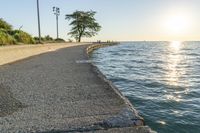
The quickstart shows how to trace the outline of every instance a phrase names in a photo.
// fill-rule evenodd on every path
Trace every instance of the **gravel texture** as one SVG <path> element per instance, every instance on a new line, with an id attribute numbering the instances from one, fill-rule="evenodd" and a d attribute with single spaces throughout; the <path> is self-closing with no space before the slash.
<path id="1" fill-rule="evenodd" d="M 89 45 L 81 45 L 74 47 L 70 47 L 32 57 L 28 59 L 5 65 L 0 67 L 0 133 L 19 133 L 38 132 L 42 133 L 55 132 L 91 132 L 95 131 L 100 132 L 108 132 L 127 131 L 135 133 L 138 129 L 134 125 L 138 123 L 141 124 L 141 121 L 137 121 L 137 119 L 141 119 L 124 98 L 111 87 L 109 83 L 104 80 L 94 71 L 94 67 L 89 63 L 77 63 L 77 61 L 89 60 L 85 50 Z M 147 127 L 139 127 L 140 133 L 146 133 L 151 131 Z"/>

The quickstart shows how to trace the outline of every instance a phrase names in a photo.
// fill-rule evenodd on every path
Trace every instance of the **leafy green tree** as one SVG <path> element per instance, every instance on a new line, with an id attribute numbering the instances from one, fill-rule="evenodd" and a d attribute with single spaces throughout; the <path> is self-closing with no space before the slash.
<path id="1" fill-rule="evenodd" d="M 75 12 L 71 14 L 67 14 L 66 17 L 67 20 L 71 20 L 70 26 L 72 26 L 72 28 L 70 32 L 68 34 L 75 38 L 77 42 L 81 42 L 81 38 L 84 37 L 92 37 L 94 36 L 100 31 L 101 27 L 96 21 L 96 19 L 94 17 L 96 13 L 97 12 L 91 11 L 75 11 Z"/>
<path id="2" fill-rule="evenodd" d="M 0 29 L 3 29 L 8 31 L 12 30 L 12 26 L 1 18 L 0 19 Z"/>

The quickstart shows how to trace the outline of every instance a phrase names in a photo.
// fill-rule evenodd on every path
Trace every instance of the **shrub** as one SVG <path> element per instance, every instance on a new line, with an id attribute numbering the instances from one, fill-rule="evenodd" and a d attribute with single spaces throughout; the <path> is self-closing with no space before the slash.
<path id="1" fill-rule="evenodd" d="M 12 30 L 12 26 L 5 21 L 1 18 L 0 19 L 0 29 L 3 29 L 9 31 L 7 30 Z"/>
<path id="2" fill-rule="evenodd" d="M 53 43 L 54 41 L 54 39 L 48 35 L 44 37 L 41 37 L 41 41 L 44 43 Z M 39 37 L 34 37 L 34 40 L 37 42 L 35 43 L 39 43 Z"/>
<path id="3" fill-rule="evenodd" d="M 12 30 L 12 25 L 11 25 L 5 21 L 1 18 L 0 19 L 0 43 L 1 45 L 10 44 L 17 44 L 16 42 L 22 43 L 25 44 L 34 44 L 35 42 L 35 40 L 27 33 L 23 31 L 19 30 Z"/>
<path id="4" fill-rule="evenodd" d="M 0 45 L 7 45 L 12 44 L 16 44 L 16 40 L 4 30 L 0 30 Z"/>
<path id="5" fill-rule="evenodd" d="M 55 42 L 60 43 L 64 43 L 65 41 L 65 40 L 61 38 L 58 38 L 54 40 Z"/>
<path id="6" fill-rule="evenodd" d="M 21 43 L 28 44 L 34 44 L 35 42 L 35 40 L 33 39 L 31 35 L 23 31 L 19 30 L 15 30 L 11 32 L 11 34 L 15 39 L 16 41 Z"/>
<path id="7" fill-rule="evenodd" d="M 44 37 L 44 40 L 47 41 L 53 41 L 53 38 L 48 35 Z"/>
<path id="8" fill-rule="evenodd" d="M 34 40 L 37 41 L 39 40 L 39 37 L 34 37 Z"/>
<path id="9" fill-rule="evenodd" d="M 68 39 L 68 43 L 69 41 L 70 43 L 74 41 L 72 39 Z"/>

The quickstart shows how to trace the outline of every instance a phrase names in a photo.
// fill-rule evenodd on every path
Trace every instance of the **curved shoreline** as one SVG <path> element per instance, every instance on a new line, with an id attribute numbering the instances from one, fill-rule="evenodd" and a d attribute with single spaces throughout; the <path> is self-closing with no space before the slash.
<path id="1" fill-rule="evenodd" d="M 131 103 L 121 92 L 111 81 L 106 78 L 106 77 L 99 69 L 96 65 L 93 64 L 95 63 L 91 63 L 91 64 L 93 67 L 94 72 L 97 73 L 98 76 L 104 81 L 110 85 L 110 86 L 113 90 L 116 93 L 121 97 L 130 108 L 133 111 L 134 115 L 138 117 L 142 122 L 138 125 L 136 126 L 145 126 L 145 122 L 143 118 L 142 117 L 138 115 L 138 113 Z M 117 45 L 119 44 L 117 43 L 110 43 L 106 44 L 96 44 L 89 46 L 86 50 L 88 55 L 88 59 L 89 57 L 90 59 L 89 54 L 92 54 L 93 51 L 97 49 L 110 46 Z"/>
<path id="2" fill-rule="evenodd" d="M 33 132 L 45 133 L 64 132 L 109 132 L 114 132 L 118 133 L 122 132 L 144 133 L 148 133 L 152 132 L 148 126 L 144 126 L 143 120 L 137 113 L 127 99 L 120 93 L 118 89 L 113 86 L 111 82 L 107 80 L 103 74 L 94 65 L 89 62 L 77 62 L 77 60 L 87 60 L 89 59 L 87 50 L 88 46 L 95 46 L 87 44 L 88 45 L 81 45 L 62 49 L 47 53 L 41 54 L 12 63 L 0 67 L 0 83 L 2 91 L 7 90 L 1 98 L 6 99 L 0 103 L 3 106 L 4 111 L 0 105 L 0 109 L 4 115 L 0 119 L 1 124 L 0 127 L 0 132 L 6 132 L 10 133 L 19 131 L 24 133 Z M 24 105 L 16 108 L 10 108 L 13 104 L 11 103 L 21 103 L 18 105 Z M 8 110 L 11 113 L 7 113 Z"/>
<path id="3" fill-rule="evenodd" d="M 100 71 L 98 67 L 91 62 L 91 64 L 93 67 L 94 72 L 104 81 L 109 84 L 109 85 L 113 90 L 116 93 L 121 97 L 119 98 L 122 98 L 128 106 L 129 108 L 136 117 L 138 117 L 138 121 L 139 120 L 141 121 L 138 123 L 139 124 L 134 126 L 146 126 L 145 121 L 141 116 L 140 117 L 137 111 L 131 103 L 121 92 L 112 82 L 113 81 L 108 80 L 104 74 Z M 100 48 L 112 46 L 120 44 L 118 43 L 103 43 L 101 44 L 94 44 L 88 47 L 87 47 L 86 51 L 88 55 L 89 60 L 90 58 L 90 54 L 92 54 L 92 52 Z M 150 128 L 148 129 L 149 133 L 154 133 L 154 130 L 153 132 Z"/>

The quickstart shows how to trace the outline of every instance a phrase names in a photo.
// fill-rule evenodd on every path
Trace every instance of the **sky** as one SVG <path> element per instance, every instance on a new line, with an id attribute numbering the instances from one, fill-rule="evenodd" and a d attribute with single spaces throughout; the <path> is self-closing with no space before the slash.
<path id="1" fill-rule="evenodd" d="M 139 41 L 143 40 L 160 41 L 172 41 L 170 40 L 183 41 L 200 40 L 200 0 L 40 0 L 40 10 L 41 28 L 41 32 L 42 36 L 49 35 L 56 38 L 56 19 L 51 7 L 55 6 L 61 8 L 61 14 L 59 17 L 59 33 L 60 37 L 66 40 L 72 38 L 67 34 L 70 30 L 69 21 L 65 20 L 65 15 L 70 14 L 77 10 L 87 11 L 89 10 L 93 10 L 97 12 L 96 17 L 97 21 L 102 27 L 102 29 L 97 36 L 88 39 L 86 38 L 82 39 L 85 41 L 93 41 L 100 40 L 104 41 L 108 40 L 119 41 Z M 34 36 L 38 36 L 37 21 L 37 11 L 36 0 L 0 0 L 0 18 L 2 18 L 11 24 L 12 24 L 15 29 L 19 29 L 23 25 L 22 30 L 27 32 Z"/>

